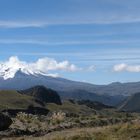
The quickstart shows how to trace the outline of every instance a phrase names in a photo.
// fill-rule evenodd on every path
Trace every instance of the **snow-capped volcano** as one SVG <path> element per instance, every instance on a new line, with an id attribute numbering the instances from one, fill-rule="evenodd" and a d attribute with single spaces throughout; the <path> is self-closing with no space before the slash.
<path id="1" fill-rule="evenodd" d="M 67 61 L 57 62 L 55 59 L 46 57 L 45 58 L 41 58 L 34 62 L 28 62 L 19 60 L 19 58 L 15 56 L 11 56 L 8 61 L 0 62 L 0 77 L 1 77 L 6 80 L 10 78 L 14 78 L 16 73 L 19 71 L 20 71 L 25 74 L 30 75 L 43 75 L 56 77 L 59 75 L 54 71 L 74 71 L 78 69 L 74 64 L 71 64 Z"/>
<path id="2" fill-rule="evenodd" d="M 52 83 L 56 80 L 55 79 L 59 78 L 54 75 L 46 74 L 42 72 L 37 72 L 27 71 L 26 69 L 26 71 L 20 68 L 15 70 L 16 69 L 9 68 L 7 69 L 1 69 L 0 72 L 0 89 L 6 89 L 19 90 L 28 88 L 38 85 L 43 85 L 47 87 L 53 87 L 50 85 L 54 85 L 54 83 Z"/>
<path id="3" fill-rule="evenodd" d="M 0 77 L 4 79 L 5 80 L 11 79 L 16 77 L 19 76 L 17 77 L 25 75 L 23 76 L 27 75 L 26 76 L 28 75 L 29 77 L 30 75 L 35 76 L 42 75 L 43 76 L 47 76 L 58 77 L 58 75 L 56 74 L 46 74 L 40 71 L 35 72 L 24 69 L 19 68 L 19 69 L 10 68 L 4 69 L 4 68 L 0 70 Z"/>
<path id="4" fill-rule="evenodd" d="M 43 85 L 54 89 L 62 90 L 64 86 L 65 87 L 70 86 L 66 83 L 69 81 L 70 83 L 74 83 L 72 82 L 58 77 L 59 75 L 55 72 L 64 71 L 73 71 L 77 70 L 77 67 L 73 64 L 71 64 L 67 61 L 57 62 L 55 59 L 51 58 L 46 58 L 48 57 L 41 58 L 36 61 L 32 62 L 23 61 L 19 60 L 19 58 L 15 56 L 11 56 L 7 61 L 0 62 L 0 89 L 14 89 L 19 90 L 29 88 L 36 85 Z"/>
<path id="5" fill-rule="evenodd" d="M 31 64 L 27 64 L 26 62 L 21 61 L 16 57 L 10 57 L 9 60 L 0 64 L 0 77 L 4 79 L 5 80 L 12 78 L 14 78 L 17 73 L 22 73 L 28 75 L 34 75 L 43 73 L 38 70 L 37 69 L 33 70 L 33 63 L 31 67 Z"/>
<path id="6" fill-rule="evenodd" d="M 140 83 L 132 84 L 131 86 L 127 84 L 119 84 L 103 86 L 97 86 L 92 84 L 79 82 L 69 80 L 58 77 L 52 77 L 52 75 L 49 75 L 38 70 L 32 71 L 32 69 L 26 69 L 29 68 L 22 65 L 22 67 L 18 65 L 12 67 L 12 65 L 7 65 L 1 64 L 0 67 L 0 89 L 7 90 L 22 90 L 27 89 L 33 87 L 37 85 L 42 85 L 46 87 L 51 89 L 56 90 L 63 99 L 75 99 L 79 100 L 84 99 L 93 100 L 101 102 L 105 104 L 112 105 L 117 104 L 120 100 L 125 99 L 121 96 L 127 94 L 129 94 L 128 95 L 140 90 Z M 136 89 L 135 85 L 138 85 Z M 113 92 L 116 91 L 116 93 Z M 125 90 L 128 89 L 127 91 Z M 107 95 L 105 94 L 108 93 Z M 119 94 L 121 93 L 122 95 Z"/>
<path id="7" fill-rule="evenodd" d="M 0 77 L 4 79 L 5 80 L 12 78 L 14 78 L 17 72 L 18 73 L 21 72 L 19 73 L 24 73 L 29 75 L 30 74 L 27 70 L 26 72 L 19 68 L 18 70 L 13 68 L 6 68 L 4 67 L 0 69 Z"/>

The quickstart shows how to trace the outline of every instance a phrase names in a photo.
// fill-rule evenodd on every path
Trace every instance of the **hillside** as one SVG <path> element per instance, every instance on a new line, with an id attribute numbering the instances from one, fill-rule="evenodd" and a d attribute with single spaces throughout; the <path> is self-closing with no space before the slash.
<path id="1" fill-rule="evenodd" d="M 125 111 L 136 112 L 140 112 L 140 93 L 137 93 L 129 97 L 128 98 L 128 99 L 123 102 L 120 106 L 119 109 Z"/>
<path id="2" fill-rule="evenodd" d="M 95 101 L 94 102 L 90 100 L 82 100 L 77 102 L 79 103 L 77 104 L 81 105 L 85 105 L 90 108 L 96 109 L 97 110 L 108 109 L 111 108 L 109 109 L 113 108 L 113 107 L 105 105 L 99 102 Z"/>
<path id="3" fill-rule="evenodd" d="M 42 86 L 36 86 L 29 89 L 22 91 L 19 92 L 17 91 L 4 90 L 0 91 L 0 108 L 1 110 L 6 109 L 26 109 L 30 106 L 32 105 L 38 107 L 42 107 L 50 110 L 51 112 L 60 110 L 69 114 L 70 113 L 76 114 L 78 115 L 82 113 L 83 114 L 93 114 L 98 111 L 102 109 L 107 109 L 110 107 L 101 103 L 92 101 L 84 100 L 66 100 L 62 102 L 58 94 L 54 91 L 50 89 L 48 89 Z"/>
<path id="4" fill-rule="evenodd" d="M 35 98 L 26 95 L 22 95 L 20 94 L 16 91 L 5 90 L 1 90 L 0 93 L 0 109 L 26 109 L 29 105 L 40 106 L 42 106 L 33 99 Z"/>
<path id="5" fill-rule="evenodd" d="M 108 106 L 101 103 L 87 100 L 66 100 L 62 102 L 61 101 L 60 97 L 55 92 L 50 89 L 49 90 L 44 87 L 40 86 L 36 86 L 27 90 L 23 91 L 22 90 L 22 94 L 16 91 L 4 90 L 0 91 L 0 109 L 3 110 L 7 109 L 5 110 L 15 109 L 13 110 L 22 109 L 26 109 L 30 106 L 40 107 L 45 109 L 49 109 L 51 111 L 49 112 L 60 111 L 60 110 L 68 114 L 78 115 L 83 114 L 83 115 L 92 114 L 99 112 L 99 113 L 106 109 L 110 112 L 112 112 L 112 109 Z M 49 95 L 48 92 L 48 91 L 50 91 Z M 47 89 L 47 93 L 46 91 Z M 23 93 L 24 92 L 24 95 Z"/>
<path id="6" fill-rule="evenodd" d="M 29 89 L 23 91 L 7 90 L 1 90 L 0 93 L 0 108 L 1 110 L 8 109 L 26 109 L 30 106 L 39 107 L 44 107 L 46 103 L 54 103 L 60 105 L 61 105 L 61 100 L 58 94 L 54 91 L 50 89 L 48 89 L 42 86 L 36 86 Z"/>

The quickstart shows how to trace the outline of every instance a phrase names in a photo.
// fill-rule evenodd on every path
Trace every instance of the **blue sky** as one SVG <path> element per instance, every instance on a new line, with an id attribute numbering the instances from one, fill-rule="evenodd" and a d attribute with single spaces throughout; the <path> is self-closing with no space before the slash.
<path id="1" fill-rule="evenodd" d="M 20 61 L 26 61 L 26 63 L 30 63 L 37 62 L 41 58 L 52 58 L 58 63 L 69 61 L 69 66 L 63 69 L 58 67 L 52 70 L 47 69 L 47 73 L 57 73 L 62 77 L 74 80 L 90 82 L 96 84 L 105 84 L 118 81 L 121 82 L 125 82 L 140 81 L 140 4 L 139 0 L 99 0 L 26 0 L 0 0 L 0 59 L 1 63 L 7 61 L 12 56 L 17 56 Z M 72 64 L 77 68 L 74 70 L 69 69 Z"/>

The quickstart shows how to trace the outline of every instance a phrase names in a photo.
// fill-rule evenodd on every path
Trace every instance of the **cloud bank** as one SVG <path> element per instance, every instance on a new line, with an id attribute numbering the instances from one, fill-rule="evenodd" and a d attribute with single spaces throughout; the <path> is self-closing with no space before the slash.
<path id="1" fill-rule="evenodd" d="M 29 62 L 18 60 L 20 59 L 16 56 L 11 56 L 8 61 L 0 62 L 0 76 L 2 76 L 5 78 L 3 79 L 13 78 L 15 74 L 18 70 L 20 70 L 25 73 L 28 74 L 44 74 L 49 76 L 53 76 L 57 77 L 59 75 L 56 73 L 51 73 L 49 72 L 60 71 L 69 71 L 73 72 L 79 70 L 79 68 L 73 64 L 72 64 L 68 61 L 57 62 L 55 59 L 46 57 L 38 59 L 37 61 L 33 62 Z"/>
<path id="2" fill-rule="evenodd" d="M 116 65 L 113 67 L 113 69 L 116 73 L 117 72 L 127 71 L 128 72 L 140 72 L 140 65 L 128 65 L 124 63 Z"/>

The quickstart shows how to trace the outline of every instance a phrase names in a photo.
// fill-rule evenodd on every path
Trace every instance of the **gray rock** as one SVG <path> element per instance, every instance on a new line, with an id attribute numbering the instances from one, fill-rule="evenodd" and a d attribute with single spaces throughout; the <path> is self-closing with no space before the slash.
<path id="1" fill-rule="evenodd" d="M 11 118 L 6 115 L 5 115 L 1 113 L 0 114 L 0 131 L 2 131 L 8 129 L 9 127 L 12 123 L 12 122 Z"/>

